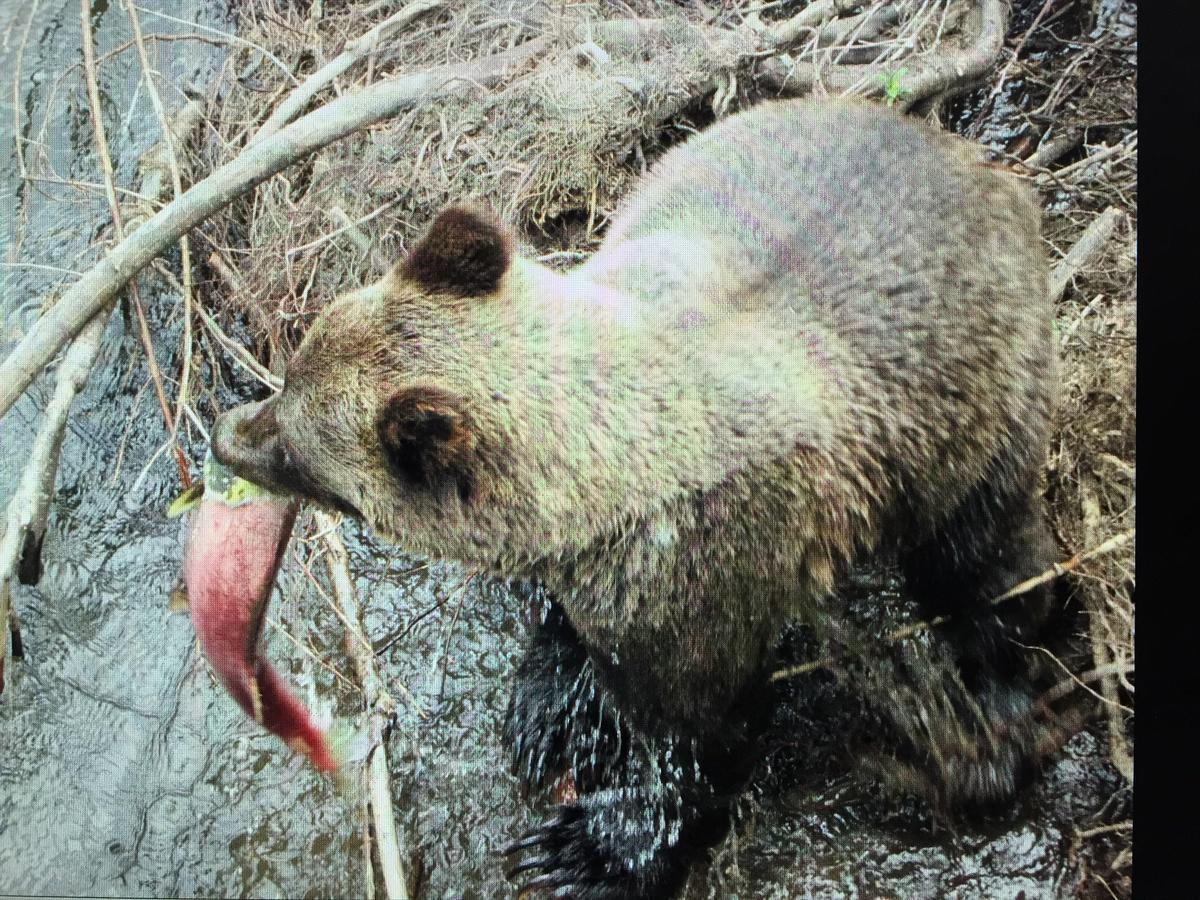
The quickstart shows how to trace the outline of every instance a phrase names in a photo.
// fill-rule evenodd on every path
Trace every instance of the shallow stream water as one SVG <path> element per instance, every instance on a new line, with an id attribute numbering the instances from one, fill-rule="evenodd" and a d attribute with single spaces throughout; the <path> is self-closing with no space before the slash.
<path id="1" fill-rule="evenodd" d="M 121 314 L 110 325 L 95 373 L 76 406 L 65 442 L 40 584 L 14 594 L 27 656 L 10 667 L 0 706 L 0 892 L 39 895 L 351 896 L 364 894 L 359 797 L 324 778 L 242 715 L 204 669 L 188 617 L 166 609 L 181 557 L 180 525 L 163 514 L 179 483 L 169 454 L 154 456 L 165 436 L 140 345 Z M 713 865 L 725 883 L 698 874 L 690 894 L 744 897 L 1054 897 L 1070 895 L 1077 873 L 1069 836 L 1110 798 L 1117 785 L 1094 738 L 1080 734 L 1011 813 L 957 830 L 933 830 L 919 813 L 881 804 L 854 787 L 839 743 L 839 702 L 818 676 L 805 683 L 810 699 L 781 714 L 774 734 L 792 734 L 756 781 L 738 844 Z M 405 865 L 427 896 L 508 897 L 493 851 L 533 821 L 503 763 L 498 736 L 511 674 L 521 649 L 520 601 L 502 586 L 468 580 L 464 572 L 401 557 L 348 525 L 344 528 L 360 593 L 368 605 L 367 628 L 400 709 L 389 749 Z M 0 205 L 4 211 L 0 296 L 5 350 L 33 318 L 42 299 L 96 257 L 88 247 L 109 217 L 103 201 L 53 182 L 23 183 L 12 149 L 15 121 L 28 168 L 93 183 L 100 179 L 79 71 L 79 5 L 63 0 L 0 0 L 0 71 L 21 78 L 16 110 L 8 79 L 0 105 Z M 351 717 L 358 709 L 339 624 L 301 566 L 310 552 L 294 540 L 271 615 L 304 649 L 271 626 L 267 651 L 310 702 Z M 103 66 L 102 88 L 119 183 L 132 185 L 137 157 L 157 140 L 158 128 L 131 52 Z M 0 503 L 11 495 L 52 383 L 43 377 L 0 424 Z M 195 41 L 160 42 L 157 66 L 175 83 L 209 84 L 222 60 L 223 47 Z M 167 375 L 178 371 L 179 300 L 142 280 L 159 364 Z M 96 0 L 92 25 L 101 55 L 129 38 L 123 9 Z M 178 18 L 227 31 L 233 24 L 216 6 L 190 2 L 151 5 Z M 190 31 L 192 27 L 145 14 L 147 31 Z M 203 440 L 194 431 L 185 444 L 194 462 L 203 457 Z M 251 388 L 236 382 L 224 402 L 250 398 Z M 296 533 L 312 532 L 303 516 Z M 405 689 L 426 713 L 418 716 Z M 168 105 L 181 98 L 164 88 Z"/>

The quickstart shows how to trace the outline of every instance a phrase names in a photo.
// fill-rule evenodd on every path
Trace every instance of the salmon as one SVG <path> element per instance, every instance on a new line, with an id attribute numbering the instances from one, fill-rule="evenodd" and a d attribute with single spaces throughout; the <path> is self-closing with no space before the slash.
<path id="1" fill-rule="evenodd" d="M 297 499 L 275 495 L 236 476 L 210 456 L 206 462 L 203 494 L 193 512 L 184 556 L 183 575 L 188 603 L 202 653 L 223 686 L 247 714 L 294 749 L 306 755 L 320 772 L 334 771 L 339 765 L 325 732 L 262 653 L 262 635 L 272 589 L 300 507 Z"/>

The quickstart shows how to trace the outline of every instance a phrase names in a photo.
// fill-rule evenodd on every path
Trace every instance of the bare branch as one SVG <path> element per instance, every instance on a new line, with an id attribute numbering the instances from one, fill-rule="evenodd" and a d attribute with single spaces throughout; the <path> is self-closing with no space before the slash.
<path id="1" fill-rule="evenodd" d="M 961 52 L 945 55 L 929 55 L 905 59 L 904 64 L 910 71 L 903 81 L 904 92 L 897 106 L 906 110 L 916 102 L 970 83 L 984 75 L 995 62 L 1003 45 L 1009 10 L 1004 0 L 982 0 L 979 29 L 972 43 Z M 883 92 L 883 80 L 888 74 L 888 65 L 880 63 L 821 67 L 808 62 L 789 65 L 780 59 L 768 59 L 759 66 L 759 78 L 782 94 L 793 96 L 809 93 L 817 83 L 833 93 L 860 93 L 870 97 Z"/>
<path id="2" fill-rule="evenodd" d="M 100 314 L 90 321 L 69 348 L 57 373 L 54 393 L 40 417 L 41 426 L 31 448 L 19 483 L 6 508 L 4 532 L 0 540 L 0 691 L 3 687 L 4 662 L 7 652 L 11 593 L 26 535 L 36 522 L 43 521 L 54 491 L 60 450 L 71 405 L 86 383 L 100 350 L 101 340 L 108 318 L 107 314 Z"/>
<path id="3" fill-rule="evenodd" d="M 1102 251 L 1110 238 L 1118 222 L 1124 217 L 1120 210 L 1110 206 L 1092 221 L 1064 257 L 1055 267 L 1051 273 L 1049 290 L 1052 303 L 1060 300 L 1071 280 Z"/>
<path id="4" fill-rule="evenodd" d="M 339 617 L 351 633 L 348 648 L 364 693 L 369 716 L 370 735 L 372 746 L 365 768 L 369 787 L 369 804 L 375 829 L 376 844 L 387 895 L 392 900 L 406 900 L 407 892 L 400 857 L 400 847 L 396 831 L 386 747 L 386 739 L 395 704 L 385 689 L 372 648 L 357 625 L 362 619 L 361 605 L 350 574 L 348 556 L 334 520 L 323 513 L 317 513 L 316 520 L 327 550 L 326 560 L 335 597 L 341 613 Z"/>
<path id="5" fill-rule="evenodd" d="M 342 53 L 305 79 L 273 112 L 251 139 L 251 144 L 270 136 L 296 117 L 317 94 L 358 62 L 374 51 L 382 41 L 423 15 L 444 8 L 445 0 L 413 0 L 391 16 L 373 27 L 358 38 L 348 43 Z"/>
<path id="6" fill-rule="evenodd" d="M 58 350 L 116 295 L 120 288 L 184 233 L 273 174 L 330 143 L 416 104 L 499 82 L 545 49 L 548 40 L 538 38 L 491 57 L 382 81 L 359 92 L 342 97 L 309 114 L 240 154 L 162 209 L 96 265 L 58 300 L 34 325 L 0 367 L 0 417 L 7 413 L 17 398 L 53 359 Z"/>

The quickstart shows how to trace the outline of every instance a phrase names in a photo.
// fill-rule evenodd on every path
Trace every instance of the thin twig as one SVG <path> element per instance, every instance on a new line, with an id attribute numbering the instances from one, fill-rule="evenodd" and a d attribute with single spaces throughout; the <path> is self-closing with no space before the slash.
<path id="1" fill-rule="evenodd" d="M 275 110 L 248 143 L 253 144 L 275 133 L 301 113 L 311 100 L 338 77 L 375 50 L 380 43 L 421 16 L 445 7 L 445 0 L 413 0 L 401 9 L 369 30 L 358 38 L 348 43 L 342 53 L 305 79 Z"/>
<path id="2" fill-rule="evenodd" d="M 90 113 L 107 196 L 113 221 L 113 228 L 119 242 L 125 239 L 125 232 L 122 209 L 117 199 L 114 187 L 115 179 L 101 108 L 91 27 L 91 0 L 81 0 L 81 29 L 85 76 Z M 136 281 L 132 280 L 128 286 L 138 322 L 140 339 L 147 358 L 148 370 L 152 380 L 166 426 L 171 435 L 169 442 L 174 449 L 181 480 L 185 488 L 190 486 L 190 476 L 185 455 L 175 439 L 175 421 L 170 409 Z"/>
<path id="3" fill-rule="evenodd" d="M 1085 684 L 1110 678 L 1118 674 L 1128 675 L 1135 671 L 1133 664 L 1110 663 L 1101 666 L 1097 666 L 1086 672 L 1076 675 L 1072 674 L 1069 678 L 1062 680 L 1038 698 L 1040 705 L 1047 706 L 1059 700 L 1073 692 L 1081 683 Z"/>
<path id="4" fill-rule="evenodd" d="M 438 700 L 442 699 L 444 692 L 447 673 L 449 655 L 448 651 L 450 642 L 452 638 L 463 606 L 466 598 L 467 590 L 478 575 L 477 571 L 468 574 L 458 588 L 459 600 L 449 627 L 446 631 L 443 643 L 441 658 L 441 672 L 438 693 Z"/>
<path id="5" fill-rule="evenodd" d="M 282 388 L 283 381 L 268 370 L 241 344 L 228 335 L 202 305 L 197 305 L 195 309 L 203 324 L 215 341 L 233 357 L 234 361 L 243 367 L 255 378 L 268 387 L 277 390 Z M 173 274 L 156 262 L 154 266 L 161 276 L 178 292 L 183 288 Z M 219 274 L 225 265 L 214 251 L 207 260 Z"/>
<path id="6" fill-rule="evenodd" d="M 994 98 L 1000 95 L 1009 72 L 1017 60 L 1021 51 L 1027 42 L 1031 34 L 1035 31 L 1052 4 L 1055 0 L 1045 0 L 1030 26 L 1025 32 L 1014 49 L 1010 58 L 1001 70 L 990 93 L 987 98 L 989 102 Z"/>
<path id="7" fill-rule="evenodd" d="M 174 199 L 183 194 L 182 178 L 175 146 L 177 138 L 169 121 L 153 78 L 155 73 L 149 62 L 136 5 L 130 2 L 128 6 L 128 13 L 148 95 L 160 125 L 162 136 L 161 142 L 171 175 Z M 192 358 L 192 321 L 193 297 L 190 243 L 185 232 L 179 239 L 181 257 L 184 312 L 183 327 L 183 347 L 180 376 L 175 409 L 170 426 L 170 439 L 176 442 L 177 455 L 183 455 L 177 444 L 177 434 L 183 407 L 188 399 Z M 189 485 L 190 478 L 183 477 L 184 488 Z M 186 465 L 182 473 L 186 476 Z"/>
<path id="8" fill-rule="evenodd" d="M 0 692 L 3 688 L 4 663 L 7 651 L 12 588 L 27 534 L 35 523 L 44 519 L 43 511 L 47 509 L 54 490 L 60 450 L 71 405 L 84 386 L 99 354 L 107 317 L 99 314 L 86 326 L 67 351 L 57 373 L 54 392 L 40 416 L 41 426 L 35 438 L 19 482 L 6 508 L 4 530 L 0 538 Z"/>
<path id="9" fill-rule="evenodd" d="M 1053 180 L 1061 181 L 1098 163 L 1104 162 L 1116 156 L 1133 156 L 1137 149 L 1137 132 L 1132 132 L 1113 145 L 1104 147 L 1067 166 L 1049 173 L 1038 175 L 1035 180 L 1039 185 Z"/>
<path id="10" fill-rule="evenodd" d="M 351 220 L 345 211 L 338 206 L 334 206 L 329 211 L 330 216 L 341 226 L 340 231 L 344 231 L 348 237 L 365 257 L 369 259 L 374 270 L 377 274 L 381 275 L 387 271 L 389 264 L 377 247 L 358 226 L 376 213 L 372 213 L 356 222 Z"/>
<path id="11" fill-rule="evenodd" d="M 350 691 L 356 691 L 358 686 L 339 671 L 332 665 L 323 659 L 319 654 L 296 638 L 283 624 L 275 619 L 267 617 L 267 623 L 292 644 L 303 654 L 307 656 L 314 662 L 331 674 Z"/>
<path id="12" fill-rule="evenodd" d="M 148 15 L 207 32 L 232 44 L 242 45 L 257 51 L 279 68 L 293 84 L 298 84 L 298 81 L 287 66 L 266 48 L 233 34 L 198 23 L 181 19 L 149 8 L 137 6 L 136 10 Z"/>
<path id="13" fill-rule="evenodd" d="M 21 80 L 20 76 L 24 53 L 28 40 L 33 21 L 37 15 L 40 0 L 35 0 L 30 6 L 29 13 L 16 54 L 14 68 L 12 88 L 13 134 L 14 155 L 17 161 L 20 174 L 22 179 L 27 179 L 27 171 L 22 144 L 23 140 L 20 119 L 22 107 L 20 89 Z"/>
<path id="14" fill-rule="evenodd" d="M 341 209 L 336 207 L 330 213 L 336 215 L 336 211 L 341 213 L 346 220 L 342 226 L 305 244 L 290 248 L 285 252 L 288 257 L 295 256 L 313 250 L 334 239 L 343 233 L 352 232 L 360 225 L 370 221 L 400 203 L 403 198 L 396 198 L 380 206 L 356 221 L 351 221 Z"/>
<path id="15" fill-rule="evenodd" d="M 388 900 L 407 900 L 407 891 L 401 861 L 399 840 L 396 831 L 386 747 L 386 741 L 395 707 L 394 702 L 385 690 L 371 646 L 362 633 L 361 627 L 351 622 L 362 622 L 362 608 L 349 571 L 349 558 L 342 540 L 331 519 L 323 513 L 317 513 L 317 527 L 324 535 L 326 561 L 339 615 L 350 636 L 350 652 L 363 691 L 369 718 L 372 747 L 366 765 L 370 806 L 375 827 L 376 845 Z"/>
<path id="16" fill-rule="evenodd" d="M 1106 295 L 1098 293 L 1083 309 L 1080 313 L 1063 332 L 1060 341 L 1060 347 L 1065 349 L 1072 338 L 1082 323 L 1099 305 Z M 1124 463 L 1119 461 L 1124 473 L 1128 468 Z"/>
<path id="17" fill-rule="evenodd" d="M 1100 826 L 1076 832 L 1076 836 L 1079 840 L 1083 840 L 1102 835 L 1128 831 L 1132 831 L 1133 827 L 1133 823 L 1130 819 L 1122 822 Z"/>
<path id="18" fill-rule="evenodd" d="M 1071 672 L 1066 664 L 1047 648 L 1039 646 L 1027 645 L 1017 641 L 1012 642 L 1024 650 L 1039 652 L 1047 657 L 1066 674 L 1068 680 L 1072 681 L 1078 686 L 1082 688 L 1103 704 L 1110 705 L 1127 714 L 1133 714 L 1133 710 L 1098 693 L 1089 686 L 1085 680 Z M 1102 679 L 1110 677 L 1119 669 L 1124 672 L 1133 672 L 1132 666 L 1127 667 L 1123 664 L 1117 664 L 1112 671 L 1100 671 L 1095 678 Z"/>

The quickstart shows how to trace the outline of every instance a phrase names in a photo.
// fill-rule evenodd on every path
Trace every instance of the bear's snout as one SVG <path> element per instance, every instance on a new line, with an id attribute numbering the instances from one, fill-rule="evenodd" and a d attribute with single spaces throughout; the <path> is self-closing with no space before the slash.
<path id="1" fill-rule="evenodd" d="M 275 481 L 274 474 L 278 466 L 279 434 L 273 404 L 268 400 L 235 407 L 219 417 L 214 425 L 211 437 L 211 448 L 216 459 L 241 477 L 258 484 L 269 486 Z"/>

